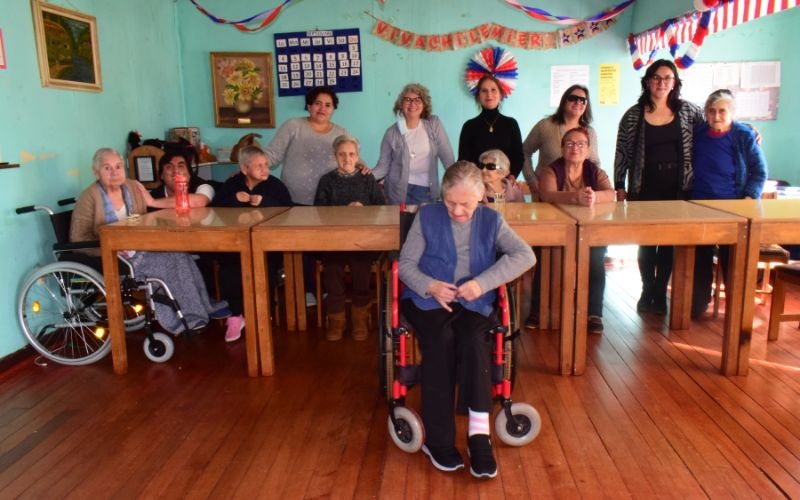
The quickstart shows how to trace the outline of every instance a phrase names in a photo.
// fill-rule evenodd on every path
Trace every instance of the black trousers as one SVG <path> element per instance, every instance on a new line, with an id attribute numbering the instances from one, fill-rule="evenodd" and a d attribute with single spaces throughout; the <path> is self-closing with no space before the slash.
<path id="1" fill-rule="evenodd" d="M 673 246 L 640 246 L 638 252 L 638 261 L 642 284 L 643 293 L 652 299 L 666 300 L 666 296 L 667 286 L 671 275 L 673 264 Z"/>
<path id="2" fill-rule="evenodd" d="M 718 253 L 718 272 L 722 272 L 722 282 L 725 283 L 726 273 L 729 260 L 729 247 L 724 245 L 718 247 L 713 246 L 699 246 L 696 248 L 693 285 L 692 305 L 691 314 L 695 317 L 703 313 L 707 308 L 712 296 L 713 272 L 713 258 L 716 250 Z"/>
<path id="3" fill-rule="evenodd" d="M 455 442 L 455 413 L 466 413 L 468 408 L 478 412 L 489 412 L 492 407 L 491 382 L 491 337 L 488 332 L 497 324 L 494 313 L 488 318 L 464 308 L 458 304 L 454 304 L 452 313 L 440 308 L 427 311 L 418 308 L 409 298 L 401 302 L 401 312 L 416 332 L 422 353 L 421 378 L 422 406 L 422 418 L 426 435 L 426 443 L 430 446 L 440 447 L 453 446 Z M 458 386 L 458 404 L 455 406 L 456 386 Z"/>

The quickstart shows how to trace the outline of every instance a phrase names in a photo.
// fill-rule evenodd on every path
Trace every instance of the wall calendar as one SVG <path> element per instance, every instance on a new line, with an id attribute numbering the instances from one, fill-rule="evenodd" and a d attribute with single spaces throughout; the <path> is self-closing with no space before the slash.
<path id="1" fill-rule="evenodd" d="M 278 88 L 278 96 L 290 96 L 303 95 L 313 87 L 326 86 L 333 88 L 337 92 L 354 92 L 362 90 L 362 72 L 359 28 L 335 30 L 321 30 L 274 34 Z"/>

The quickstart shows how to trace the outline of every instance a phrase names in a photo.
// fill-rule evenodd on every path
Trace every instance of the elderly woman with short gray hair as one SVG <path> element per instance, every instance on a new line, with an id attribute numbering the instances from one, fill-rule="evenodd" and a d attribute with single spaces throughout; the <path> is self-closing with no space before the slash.
<path id="1" fill-rule="evenodd" d="M 495 477 L 497 469 L 490 440 L 489 415 L 492 406 L 490 362 L 491 346 L 487 331 L 497 324 L 494 308 L 496 288 L 518 277 L 536 263 L 531 249 L 507 224 L 498 212 L 481 204 L 485 190 L 481 171 L 471 162 L 459 161 L 446 170 L 442 183 L 442 202 L 424 205 L 419 210 L 400 253 L 399 275 L 405 286 L 400 309 L 417 334 L 422 355 L 421 375 L 422 415 L 426 438 L 423 449 L 438 470 L 453 471 L 464 468 L 464 461 L 455 446 L 455 412 L 468 415 L 468 445 L 471 473 L 476 477 Z M 459 399 L 456 404 L 456 385 Z"/>

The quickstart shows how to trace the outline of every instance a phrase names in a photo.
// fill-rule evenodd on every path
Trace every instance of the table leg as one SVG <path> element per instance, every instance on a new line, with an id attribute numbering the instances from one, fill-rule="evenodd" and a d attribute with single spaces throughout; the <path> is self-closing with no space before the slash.
<path id="1" fill-rule="evenodd" d="M 693 283 L 694 265 L 696 250 L 695 246 L 675 246 L 674 250 L 672 280 L 672 290 L 670 300 L 670 329 L 684 330 L 689 329 L 691 318 L 691 305 L 693 290 Z"/>
<path id="2" fill-rule="evenodd" d="M 578 229 L 577 262 L 576 279 L 575 310 L 574 319 L 575 323 L 574 330 L 574 375 L 580 375 L 584 373 L 586 361 L 587 347 L 588 295 L 590 252 L 590 248 L 582 234 L 584 230 L 582 226 Z M 566 313 L 561 317 L 566 319 Z"/>
<path id="3" fill-rule="evenodd" d="M 256 313 L 258 320 L 257 325 L 259 356 L 262 376 L 274 375 L 274 359 L 271 324 L 271 291 L 268 276 L 268 263 L 266 254 L 262 249 L 254 248 L 252 257 L 253 265 L 253 277 Z"/>
<path id="4" fill-rule="evenodd" d="M 730 261 L 728 267 L 728 279 L 726 285 L 726 308 L 723 340 L 722 374 L 746 376 L 749 368 L 749 358 L 752 324 L 752 316 L 749 324 L 743 324 L 744 313 L 743 308 L 745 297 L 749 298 L 751 308 L 755 287 L 753 278 L 753 285 L 747 293 L 744 288 L 746 282 L 745 273 L 745 265 L 747 261 L 747 228 L 742 224 L 737 244 L 731 245 L 730 250 Z M 757 263 L 753 262 L 753 273 Z M 757 250 L 753 258 L 757 260 Z"/>
<path id="5" fill-rule="evenodd" d="M 551 280 L 550 287 L 551 297 L 549 305 L 550 327 L 548 328 L 555 329 L 561 325 L 562 307 L 562 302 L 560 299 L 563 287 L 565 286 L 560 271 L 563 267 L 563 250 L 554 246 L 551 252 L 551 258 L 549 275 Z"/>
<path id="6" fill-rule="evenodd" d="M 552 323 L 550 314 L 551 310 L 550 304 L 551 300 L 551 292 L 550 288 L 551 282 L 551 261 L 552 251 L 550 247 L 540 247 L 540 260 L 533 271 L 540 274 L 539 311 L 540 329 L 549 329 L 554 328 L 555 323 Z M 532 307 L 537 307 L 537 305 L 532 305 Z"/>
<path id="7" fill-rule="evenodd" d="M 576 284 L 576 259 L 575 234 L 574 229 L 567 236 L 567 243 L 561 251 L 561 287 L 560 324 L 560 340 L 560 354 L 559 359 L 561 375 L 579 374 L 575 370 L 576 359 L 575 348 L 575 316 Z M 585 358 L 585 332 L 584 334 L 584 360 Z M 587 267 L 587 283 L 588 281 L 588 265 Z"/>
<path id="8" fill-rule="evenodd" d="M 284 271 L 285 275 L 284 284 L 284 289 L 286 309 L 286 327 L 288 331 L 292 331 L 296 330 L 296 315 L 297 305 L 295 301 L 295 285 L 294 252 L 284 252 Z"/>
<path id="9" fill-rule="evenodd" d="M 248 234 L 248 242 L 242 242 L 240 253 L 243 307 L 243 311 L 245 319 L 245 335 L 247 362 L 248 375 L 255 378 L 258 374 L 259 361 L 258 338 L 258 328 L 259 316 L 257 312 L 255 301 L 254 286 L 253 256 Z M 266 314 L 267 321 L 269 321 L 269 313 Z M 262 261 L 265 254 L 262 253 Z M 266 290 L 268 290 L 268 284 Z"/>
<path id="10" fill-rule="evenodd" d="M 128 370 L 125 329 L 124 328 L 123 310 L 117 252 L 113 250 L 106 244 L 101 244 L 101 251 L 103 266 L 108 318 L 108 326 L 111 344 L 113 367 L 115 374 L 125 374 Z"/>
<path id="11" fill-rule="evenodd" d="M 305 287 L 304 276 L 303 253 L 297 251 L 294 256 L 295 290 L 295 297 L 297 320 L 297 329 L 300 331 L 307 331 L 307 309 Z M 316 306 L 321 308 L 321 303 Z"/>

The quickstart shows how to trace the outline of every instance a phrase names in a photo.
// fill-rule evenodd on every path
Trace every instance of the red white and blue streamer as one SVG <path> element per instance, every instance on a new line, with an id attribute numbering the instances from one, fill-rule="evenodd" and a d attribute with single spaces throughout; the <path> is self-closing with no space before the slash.
<path id="1" fill-rule="evenodd" d="M 285 0 L 278 6 L 272 9 L 264 11 L 241 20 L 235 21 L 230 21 L 210 13 L 206 9 L 201 6 L 194 0 L 190 0 L 194 6 L 216 24 L 228 24 L 233 26 L 240 31 L 252 32 L 261 30 L 271 24 L 278 16 L 283 8 L 293 0 Z M 249 26 L 258 23 L 255 27 Z"/>
<path id="2" fill-rule="evenodd" d="M 800 0 L 694 0 L 693 4 L 696 10 L 687 13 L 680 17 L 668 20 L 651 29 L 629 36 L 628 42 L 633 65 L 637 70 L 651 63 L 659 50 L 669 49 L 673 56 L 678 67 L 688 68 L 696 61 L 701 47 L 707 36 L 746 22 L 792 8 L 800 6 Z M 683 56 L 675 58 L 679 46 L 691 41 L 691 45 Z"/>
<path id="3" fill-rule="evenodd" d="M 566 16 L 555 15 L 539 8 L 523 5 L 515 0 L 505 0 L 506 3 L 524 12 L 531 17 L 540 21 L 564 25 L 572 25 L 583 22 L 596 22 L 608 20 L 618 15 L 635 2 L 635 0 L 627 0 L 617 5 L 585 19 L 578 19 Z"/>
<path id="4" fill-rule="evenodd" d="M 479 80 L 486 75 L 491 75 L 498 79 L 506 96 L 510 95 L 516 87 L 516 81 L 518 77 L 518 68 L 517 61 L 511 53 L 500 47 L 488 47 L 481 50 L 474 55 L 468 63 L 465 76 L 467 85 L 470 91 L 474 96 L 477 92 L 477 85 Z"/>

